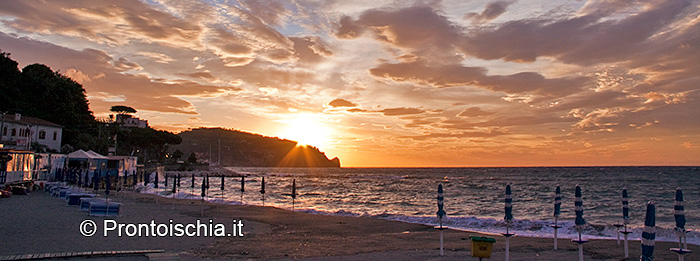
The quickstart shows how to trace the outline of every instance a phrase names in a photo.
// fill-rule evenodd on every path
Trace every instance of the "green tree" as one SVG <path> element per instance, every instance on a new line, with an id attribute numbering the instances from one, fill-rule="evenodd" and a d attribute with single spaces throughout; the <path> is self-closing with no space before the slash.
<path id="1" fill-rule="evenodd" d="M 118 105 L 116 106 L 112 106 L 110 110 L 111 111 L 120 114 L 124 115 L 128 115 L 133 114 L 137 112 L 134 108 L 127 106 Z"/>
<path id="2" fill-rule="evenodd" d="M 173 151 L 172 157 L 173 161 L 176 161 L 180 159 L 184 156 L 184 153 L 179 149 L 174 152 Z"/>

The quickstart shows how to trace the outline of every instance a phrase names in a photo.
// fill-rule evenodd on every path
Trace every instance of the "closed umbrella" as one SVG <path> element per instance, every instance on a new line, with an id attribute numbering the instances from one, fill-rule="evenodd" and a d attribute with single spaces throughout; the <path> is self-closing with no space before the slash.
<path id="1" fill-rule="evenodd" d="M 154 188 L 158 188 L 159 176 L 157 172 L 154 172 L 155 175 L 154 180 Z"/>
<path id="2" fill-rule="evenodd" d="M 507 229 L 505 234 L 503 234 L 506 239 L 505 254 L 505 261 L 509 261 L 509 238 L 515 235 L 516 234 L 513 234 L 509 233 L 509 228 L 513 221 L 512 208 L 512 197 L 511 186 L 507 184 L 506 188 L 505 197 L 505 213 L 504 220 L 506 224 L 506 229 Z"/>
<path id="3" fill-rule="evenodd" d="M 223 199 L 225 187 L 225 178 L 222 174 L 221 179 L 221 185 L 220 187 L 221 191 L 221 195 L 222 199 Z"/>
<path id="4" fill-rule="evenodd" d="M 629 211 L 629 204 L 628 193 L 626 189 L 622 189 L 622 198 L 621 200 L 622 204 L 623 222 L 624 230 L 619 232 L 624 235 L 624 250 L 625 258 L 629 258 L 628 238 L 628 234 L 632 233 L 631 232 L 627 230 L 627 226 L 630 222 Z"/>
<path id="5" fill-rule="evenodd" d="M 99 186 L 99 178 L 100 176 L 98 170 L 95 170 L 93 176 L 93 188 L 96 194 L 97 190 L 98 192 Z"/>
<path id="6" fill-rule="evenodd" d="M 678 244 L 678 248 L 673 248 L 669 250 L 677 253 L 679 261 L 684 261 L 684 255 L 691 252 L 687 246 L 687 240 L 685 226 L 686 220 L 684 212 L 683 196 L 681 188 L 677 188 L 676 192 L 674 208 L 673 212 L 675 220 L 676 225 L 675 230 L 678 236 L 679 240 Z M 683 240 L 685 242 L 683 245 Z"/>
<path id="7" fill-rule="evenodd" d="M 164 176 L 164 187 L 167 187 L 168 185 L 167 186 L 168 182 L 168 176 L 166 173 Z"/>
<path id="8" fill-rule="evenodd" d="M 444 228 L 442 224 L 442 218 L 446 216 L 446 212 L 444 210 L 444 203 L 443 188 L 442 184 L 439 184 L 438 187 L 437 205 L 438 209 L 437 214 L 439 221 L 439 227 L 435 227 L 440 230 L 440 255 L 442 256 L 444 255 L 443 240 L 443 232 Z"/>
<path id="9" fill-rule="evenodd" d="M 265 193 L 266 193 L 265 188 L 265 178 L 263 175 L 261 182 L 261 187 L 260 192 L 262 195 L 262 204 L 264 207 Z"/>
<path id="10" fill-rule="evenodd" d="M 241 190 L 240 188 L 241 196 L 241 204 L 243 204 L 243 197 L 245 190 L 245 177 L 243 176 L 241 176 Z"/>
<path id="11" fill-rule="evenodd" d="M 202 180 L 201 189 L 201 216 L 203 216 L 203 209 L 204 199 L 206 195 L 206 178 Z"/>
<path id="12" fill-rule="evenodd" d="M 109 204 L 108 197 L 110 193 L 111 185 L 111 179 L 110 175 L 107 174 L 105 177 L 106 188 L 105 191 L 106 199 L 105 199 L 107 211 L 108 214 L 109 212 Z"/>
<path id="13" fill-rule="evenodd" d="M 649 201 L 647 204 L 644 226 L 642 233 L 641 249 L 642 255 L 641 253 L 640 261 L 653 261 L 654 257 L 653 256 L 654 252 L 655 238 L 655 207 L 652 201 Z"/>
<path id="14" fill-rule="evenodd" d="M 555 190 L 554 203 L 554 211 L 553 215 L 555 219 L 555 223 L 553 225 L 549 225 L 554 229 L 554 250 L 558 250 L 557 238 L 558 234 L 558 229 L 562 227 L 558 225 L 558 217 L 560 216 L 561 202 L 561 195 L 560 186 L 557 186 Z"/>
<path id="15" fill-rule="evenodd" d="M 293 179 L 292 189 L 291 196 L 293 200 L 293 209 L 294 211 L 295 199 L 297 195 L 296 192 L 296 186 L 295 179 Z"/>
<path id="16" fill-rule="evenodd" d="M 580 186 L 576 184 L 575 195 L 575 212 L 576 216 L 575 221 L 575 227 L 579 235 L 578 240 L 571 240 L 579 245 L 579 261 L 583 261 L 583 244 L 587 242 L 587 240 L 583 240 L 581 235 L 583 230 L 586 223 L 585 219 L 583 217 L 583 207 L 582 194 Z"/>

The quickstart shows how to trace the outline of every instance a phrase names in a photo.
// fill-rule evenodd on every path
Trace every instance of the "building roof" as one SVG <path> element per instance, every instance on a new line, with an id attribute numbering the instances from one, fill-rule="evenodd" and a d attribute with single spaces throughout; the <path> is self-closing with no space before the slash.
<path id="1" fill-rule="evenodd" d="M 62 128 L 63 126 L 41 119 L 38 118 L 21 115 L 20 119 L 18 122 L 16 119 L 16 114 L 5 114 L 4 116 L 0 114 L 0 117 L 4 117 L 4 122 L 21 124 L 24 125 L 33 125 L 31 126 L 40 125 L 45 126 Z"/>

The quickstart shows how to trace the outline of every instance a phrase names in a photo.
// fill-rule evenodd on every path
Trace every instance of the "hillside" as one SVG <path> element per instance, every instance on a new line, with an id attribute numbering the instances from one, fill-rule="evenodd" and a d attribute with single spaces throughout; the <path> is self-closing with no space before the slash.
<path id="1" fill-rule="evenodd" d="M 181 150 L 185 156 L 194 152 L 200 160 L 207 160 L 211 157 L 212 162 L 219 162 L 219 140 L 220 142 L 220 163 L 224 166 L 274 167 L 340 167 L 340 160 L 336 158 L 329 160 L 324 153 L 317 148 L 308 146 L 297 146 L 295 141 L 285 140 L 234 130 L 230 130 L 219 128 L 200 128 L 182 132 L 178 134 L 182 139 L 182 143 L 172 147 L 172 150 Z"/>

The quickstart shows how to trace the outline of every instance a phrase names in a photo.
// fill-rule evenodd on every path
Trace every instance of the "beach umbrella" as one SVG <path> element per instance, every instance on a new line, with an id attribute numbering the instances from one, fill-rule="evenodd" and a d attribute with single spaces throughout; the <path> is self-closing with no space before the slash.
<path id="1" fill-rule="evenodd" d="M 653 261 L 654 257 L 653 257 L 655 241 L 655 207 L 652 201 L 649 201 L 647 204 L 644 226 L 642 233 L 641 249 L 642 255 L 641 253 L 640 261 Z"/>
<path id="2" fill-rule="evenodd" d="M 176 183 L 179 183 L 178 178 L 174 176 L 173 179 L 172 193 L 174 198 L 175 194 L 176 192 L 177 194 L 177 190 L 178 184 Z M 179 174 L 178 175 L 179 177 Z"/>
<path id="3" fill-rule="evenodd" d="M 205 178 L 206 187 L 207 191 L 210 187 L 209 179 L 209 175 L 207 174 Z"/>
<path id="4" fill-rule="evenodd" d="M 296 188 L 295 179 L 293 179 L 292 189 L 291 196 L 293 200 L 293 211 L 294 209 L 295 199 L 297 195 L 296 192 Z"/>
<path id="5" fill-rule="evenodd" d="M 674 210 L 673 212 L 675 220 L 676 226 L 675 230 L 685 232 L 685 226 L 686 220 L 684 212 L 683 197 L 682 190 L 679 188 L 677 188 L 676 192 Z"/>
<path id="6" fill-rule="evenodd" d="M 221 198 L 223 199 L 225 187 L 225 178 L 222 174 L 221 177 L 221 184 L 220 188 L 221 192 Z"/>
<path id="7" fill-rule="evenodd" d="M 201 216 L 203 216 L 203 211 L 204 205 L 203 207 L 204 201 L 204 199 L 206 195 L 206 179 L 203 179 L 201 186 Z"/>
<path id="8" fill-rule="evenodd" d="M 439 184 L 438 187 L 437 205 L 438 209 L 437 214 L 439 221 L 439 227 L 437 227 L 440 231 L 440 255 L 442 256 L 444 255 L 443 240 L 443 230 L 442 221 L 443 217 L 445 217 L 446 213 L 444 210 L 444 203 L 443 188 L 442 184 Z"/>
<path id="9" fill-rule="evenodd" d="M 583 217 L 583 205 L 581 189 L 579 185 L 576 185 L 575 194 L 575 212 L 576 216 L 575 221 L 575 227 L 579 235 L 578 240 L 575 239 L 571 241 L 578 244 L 579 248 L 579 261 L 583 261 L 583 244 L 587 242 L 587 240 L 583 240 L 581 235 L 583 230 L 586 223 Z"/>
<path id="10" fill-rule="evenodd" d="M 505 212 L 504 221 L 506 222 L 507 226 L 507 234 L 510 225 L 513 221 L 512 208 L 512 197 L 511 186 L 507 184 L 506 188 L 505 197 Z"/>
<path id="11" fill-rule="evenodd" d="M 93 173 L 93 186 L 94 191 L 97 191 L 99 188 L 99 183 L 98 178 L 99 180 L 99 175 L 98 170 L 95 170 Z"/>
<path id="12" fill-rule="evenodd" d="M 579 240 L 581 237 L 581 232 L 583 231 L 583 227 L 586 223 L 584 218 L 583 217 L 583 207 L 582 194 L 580 186 L 576 185 L 575 196 L 575 212 L 576 216 L 575 221 L 575 225 L 576 229 L 579 233 Z"/>
<path id="13" fill-rule="evenodd" d="M 684 255 L 691 252 L 687 246 L 687 239 L 685 227 L 686 220 L 684 212 L 683 196 L 681 188 L 677 188 L 676 192 L 674 208 L 673 212 L 676 224 L 675 230 L 678 236 L 679 240 L 678 244 L 678 248 L 673 248 L 669 250 L 677 253 L 679 261 L 684 261 Z"/>
<path id="14" fill-rule="evenodd" d="M 628 238 L 628 234 L 632 233 L 628 231 L 627 230 L 627 226 L 630 222 L 629 211 L 629 207 L 628 194 L 627 190 L 623 188 L 622 193 L 622 200 L 621 198 L 622 205 L 623 221 L 624 231 L 620 231 L 624 236 L 624 250 L 625 258 L 629 258 Z"/>
<path id="15" fill-rule="evenodd" d="M 164 176 L 164 187 L 167 187 L 168 185 L 167 186 L 168 182 L 168 176 L 166 173 Z"/>
<path id="16" fill-rule="evenodd" d="M 562 227 L 558 225 L 558 217 L 560 216 L 561 202 L 561 195 L 560 186 L 557 186 L 555 190 L 554 205 L 554 211 L 553 215 L 555 219 L 555 223 L 553 225 L 549 225 L 554 229 L 554 250 L 558 249 L 557 239 L 558 235 L 558 229 Z"/>
<path id="17" fill-rule="evenodd" d="M 439 183 L 438 188 L 437 205 L 438 209 L 437 213 L 436 213 L 439 219 L 439 222 L 441 228 L 442 226 L 442 220 L 446 213 L 444 210 L 444 204 L 443 187 L 441 183 L 440 185 Z"/>
<path id="18" fill-rule="evenodd" d="M 105 181 L 106 185 L 105 194 L 108 195 L 110 194 L 111 184 L 111 179 L 109 175 L 106 175 L 105 177 Z"/>
<path id="19" fill-rule="evenodd" d="M 146 173 L 148 172 L 143 172 L 143 176 L 144 186 L 147 186 L 148 183 L 150 183 L 150 175 Z"/>
<path id="20" fill-rule="evenodd" d="M 509 184 L 506 186 L 505 199 L 505 213 L 504 220 L 506 224 L 506 229 L 507 229 L 505 234 L 503 234 L 506 239 L 505 254 L 505 261 L 509 261 L 509 238 L 515 235 L 510 233 L 509 232 L 509 228 L 512 222 L 513 222 L 512 207 L 512 196 L 511 187 Z"/>
<path id="21" fill-rule="evenodd" d="M 245 192 L 245 177 L 243 176 L 241 176 L 241 188 L 240 190 L 242 193 Z"/>
<path id="22" fill-rule="evenodd" d="M 263 175 L 261 182 L 261 187 L 260 192 L 262 195 L 262 203 L 264 207 L 265 193 L 265 178 Z"/>
<path id="23" fill-rule="evenodd" d="M 194 188 L 195 186 L 195 176 L 193 173 L 192 175 L 191 188 Z"/>
<path id="24" fill-rule="evenodd" d="M 158 188 L 159 176 L 157 172 L 154 172 L 155 176 L 154 177 L 154 188 Z"/>

